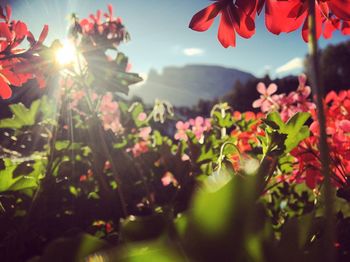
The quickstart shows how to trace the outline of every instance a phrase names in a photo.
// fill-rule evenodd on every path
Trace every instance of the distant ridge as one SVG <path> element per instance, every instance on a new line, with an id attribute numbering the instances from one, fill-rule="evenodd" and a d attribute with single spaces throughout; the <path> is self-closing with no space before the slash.
<path id="1" fill-rule="evenodd" d="M 142 98 L 145 103 L 153 103 L 156 98 L 165 99 L 177 106 L 190 106 L 195 104 L 201 99 L 209 99 L 211 100 L 217 97 L 221 97 L 230 91 L 237 80 L 243 84 L 250 80 L 255 78 L 252 74 L 232 68 L 226 68 L 221 66 L 205 65 L 187 65 L 182 67 L 169 66 L 164 68 L 162 74 L 154 70 L 150 70 L 147 81 L 142 86 L 133 88 L 131 86 L 131 95 L 136 95 Z"/>

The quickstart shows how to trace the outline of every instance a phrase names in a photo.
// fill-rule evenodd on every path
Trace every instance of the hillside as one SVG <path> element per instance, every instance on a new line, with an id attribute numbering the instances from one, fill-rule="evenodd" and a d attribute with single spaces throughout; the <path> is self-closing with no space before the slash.
<path id="1" fill-rule="evenodd" d="M 189 65 L 182 67 L 175 67 L 173 66 L 164 68 L 163 72 L 159 73 L 153 69 L 149 73 L 147 81 L 141 87 L 131 87 L 131 95 L 136 95 L 142 98 L 147 103 L 153 103 L 156 98 L 164 99 L 170 101 L 173 105 L 180 106 L 188 106 L 196 104 L 201 99 L 210 100 L 214 98 L 222 96 L 231 90 L 236 81 L 239 81 L 243 84 L 255 78 L 252 74 L 235 69 L 218 66 L 200 65 Z"/>

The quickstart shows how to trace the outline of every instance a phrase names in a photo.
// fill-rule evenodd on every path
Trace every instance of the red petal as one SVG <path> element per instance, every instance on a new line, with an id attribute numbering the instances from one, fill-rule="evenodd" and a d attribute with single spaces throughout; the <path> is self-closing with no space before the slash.
<path id="1" fill-rule="evenodd" d="M 5 20 L 8 22 L 10 20 L 12 12 L 11 6 L 8 4 L 6 6 L 7 19 Z"/>
<path id="2" fill-rule="evenodd" d="M 197 13 L 193 16 L 189 26 L 192 30 L 199 31 L 201 32 L 209 29 L 213 22 L 215 17 L 217 16 L 220 11 L 220 7 L 219 3 L 215 3 L 203 9 Z"/>
<path id="3" fill-rule="evenodd" d="M 8 81 L 11 85 L 16 86 L 21 86 L 22 84 L 21 80 L 20 79 L 17 75 L 18 74 L 16 74 L 11 71 L 7 69 L 4 69 L 1 73 Z"/>
<path id="4" fill-rule="evenodd" d="M 327 3 L 325 2 L 323 2 L 319 1 L 318 4 L 319 7 L 323 16 L 328 17 L 329 17 L 329 7 Z"/>
<path id="5" fill-rule="evenodd" d="M 350 20 L 350 0 L 331 0 L 327 2 L 332 12 L 338 17 L 343 20 Z"/>
<path id="6" fill-rule="evenodd" d="M 33 35 L 29 30 L 27 34 L 27 39 L 31 46 L 33 46 L 35 43 L 35 39 Z"/>
<path id="7" fill-rule="evenodd" d="M 0 8 L 0 18 L 5 20 L 6 18 L 5 13 L 4 15 L 4 11 L 1 5 Z"/>
<path id="8" fill-rule="evenodd" d="M 108 4 L 108 8 L 109 14 L 112 19 L 113 16 L 113 6 L 110 4 Z"/>
<path id="9" fill-rule="evenodd" d="M 37 73 L 36 74 L 36 79 L 39 85 L 39 88 L 43 89 L 43 87 L 44 89 L 46 85 L 46 81 L 44 75 Z"/>
<path id="10" fill-rule="evenodd" d="M 0 97 L 3 99 L 8 99 L 10 98 L 12 94 L 12 90 L 11 89 L 4 79 L 3 79 L 0 74 Z"/>
<path id="11" fill-rule="evenodd" d="M 20 21 L 19 21 L 15 24 L 15 28 L 14 28 L 16 35 L 16 39 L 22 39 L 27 35 L 28 31 L 26 24 Z"/>
<path id="12" fill-rule="evenodd" d="M 316 35 L 317 39 L 319 39 L 322 33 L 322 15 L 320 10 L 317 5 L 315 9 L 316 23 Z M 308 42 L 309 31 L 308 24 L 308 18 L 306 18 L 303 26 L 302 33 L 302 37 L 305 42 Z"/>
<path id="13" fill-rule="evenodd" d="M 254 17 L 257 10 L 257 6 L 258 2 L 257 0 L 236 0 L 235 4 L 238 8 L 238 9 L 243 11 L 246 15 L 249 15 L 254 13 Z"/>
<path id="14" fill-rule="evenodd" d="M 228 5 L 225 10 L 222 11 L 219 28 L 218 34 L 218 38 L 222 46 L 226 48 L 230 46 L 234 47 L 235 45 L 235 33 L 234 26 L 235 22 L 234 20 L 232 11 L 236 9 L 230 6 L 232 5 Z"/>
<path id="15" fill-rule="evenodd" d="M 350 21 L 343 21 L 341 30 L 342 32 L 342 34 L 346 35 L 350 35 Z"/>
<path id="16" fill-rule="evenodd" d="M 4 37 L 8 40 L 6 41 L 11 41 L 12 39 L 12 34 L 8 27 L 8 24 L 7 24 L 3 22 L 1 22 L 0 25 L 0 37 Z"/>
<path id="17" fill-rule="evenodd" d="M 296 3 L 292 1 L 266 0 L 265 15 L 265 22 L 266 26 L 270 32 L 277 35 L 283 32 L 291 32 L 299 28 L 305 19 L 307 14 L 305 6 L 300 3 Z"/>
<path id="18" fill-rule="evenodd" d="M 350 131 L 350 121 L 346 119 L 342 120 L 339 122 L 339 127 L 345 132 L 349 133 Z"/>
<path id="19" fill-rule="evenodd" d="M 38 42 L 38 43 L 42 44 L 40 43 L 43 43 L 46 38 L 48 34 L 48 25 L 44 25 L 43 29 L 39 37 Z"/>
<path id="20" fill-rule="evenodd" d="M 340 29 L 340 20 L 338 18 L 335 18 L 331 19 L 327 19 L 324 24 L 324 29 L 323 34 L 324 38 L 328 39 L 331 38 L 334 31 Z"/>
<path id="21" fill-rule="evenodd" d="M 96 17 L 97 21 L 100 22 L 102 11 L 101 10 L 97 10 Z"/>
<path id="22" fill-rule="evenodd" d="M 255 32 L 255 25 L 254 18 L 253 18 L 249 15 L 247 15 L 239 9 L 237 10 L 239 17 L 239 23 L 236 22 L 234 23 L 236 32 L 241 36 L 245 38 L 249 38 L 253 36 Z"/>
<path id="23" fill-rule="evenodd" d="M 328 105 L 328 103 L 337 99 L 337 95 L 335 91 L 333 91 L 329 92 L 326 96 L 325 101 Z"/>
<path id="24" fill-rule="evenodd" d="M 259 16 L 265 3 L 265 0 L 259 0 L 258 4 L 257 5 L 257 13 Z"/>

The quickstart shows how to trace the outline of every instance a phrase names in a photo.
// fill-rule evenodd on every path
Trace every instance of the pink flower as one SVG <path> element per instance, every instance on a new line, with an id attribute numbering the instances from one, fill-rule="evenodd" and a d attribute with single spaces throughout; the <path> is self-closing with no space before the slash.
<path id="1" fill-rule="evenodd" d="M 138 116 L 137 119 L 140 121 L 145 121 L 147 118 L 147 114 L 145 112 L 141 112 Z"/>
<path id="2" fill-rule="evenodd" d="M 257 91 L 261 94 L 259 99 L 258 99 L 254 101 L 252 106 L 255 108 L 259 108 L 260 107 L 262 112 L 266 112 L 270 110 L 271 106 L 272 106 L 275 104 L 274 99 L 270 96 L 273 94 L 277 91 L 277 85 L 273 83 L 268 86 L 268 88 L 266 88 L 265 84 L 261 82 L 257 84 Z"/>
<path id="3" fill-rule="evenodd" d="M 161 180 L 163 185 L 163 186 L 167 186 L 171 184 L 176 187 L 178 185 L 178 181 L 175 178 L 171 172 L 167 171 L 164 175 Z"/>
<path id="4" fill-rule="evenodd" d="M 203 117 L 199 116 L 197 116 L 194 120 L 192 119 L 189 120 L 189 122 L 192 126 L 192 131 L 198 140 L 201 139 L 202 136 L 204 132 L 209 130 L 211 127 L 210 120 L 208 119 L 204 119 Z"/>
<path id="5" fill-rule="evenodd" d="M 100 116 L 105 130 L 111 129 L 114 133 L 118 133 L 122 132 L 123 128 L 120 122 L 120 115 L 119 106 L 117 102 L 113 100 L 113 95 L 110 93 L 108 93 L 102 97 L 101 104 L 99 108 L 100 113 L 101 111 L 101 116 Z"/>
<path id="6" fill-rule="evenodd" d="M 137 157 L 144 153 L 148 152 L 149 148 L 148 150 L 148 143 L 145 141 L 141 141 L 137 143 L 136 143 L 133 148 L 131 148 L 127 149 L 127 152 L 129 152 L 131 151 L 134 157 Z"/>
<path id="7" fill-rule="evenodd" d="M 186 133 L 188 130 L 190 126 L 189 122 L 185 122 L 179 121 L 176 124 L 177 132 L 174 137 L 177 140 L 182 140 L 187 141 L 188 138 Z"/>
<path id="8" fill-rule="evenodd" d="M 145 128 L 140 128 L 139 136 L 144 140 L 146 141 L 146 139 L 147 141 L 152 130 L 151 127 L 143 127 Z"/>

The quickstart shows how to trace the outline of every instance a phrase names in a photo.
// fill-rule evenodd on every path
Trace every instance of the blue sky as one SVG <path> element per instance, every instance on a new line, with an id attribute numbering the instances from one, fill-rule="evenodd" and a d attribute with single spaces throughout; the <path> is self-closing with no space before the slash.
<path id="1" fill-rule="evenodd" d="M 66 18 L 68 14 L 75 12 L 82 18 L 99 9 L 107 10 L 107 3 L 113 4 L 116 15 L 122 18 L 132 37 L 132 41 L 119 47 L 129 56 L 134 72 L 146 73 L 152 68 L 160 70 L 165 66 L 172 65 L 181 66 L 187 64 L 212 64 L 235 68 L 250 72 L 259 77 L 268 71 L 272 76 L 276 76 L 276 70 L 281 72 L 277 76 L 282 76 L 296 71 L 284 71 L 280 67 L 291 61 L 297 65 L 307 52 L 307 46 L 301 38 L 300 31 L 288 34 L 276 36 L 265 30 L 263 14 L 257 20 L 257 31 L 253 38 L 247 40 L 237 37 L 237 48 L 224 49 L 217 40 L 218 18 L 210 30 L 201 33 L 190 30 L 188 24 L 194 14 L 212 2 L 205 0 L 95 0 L 20 0 L 12 2 L 14 18 L 26 21 L 35 35 L 39 34 L 43 24 L 48 23 L 50 27 L 49 37 L 46 43 L 48 44 L 55 38 L 64 38 L 66 32 L 68 20 Z M 337 31 L 331 40 L 320 40 L 321 48 L 331 43 L 336 43 L 347 40 L 349 36 L 343 36 Z M 0 0 L 2 4 L 7 1 Z"/>

